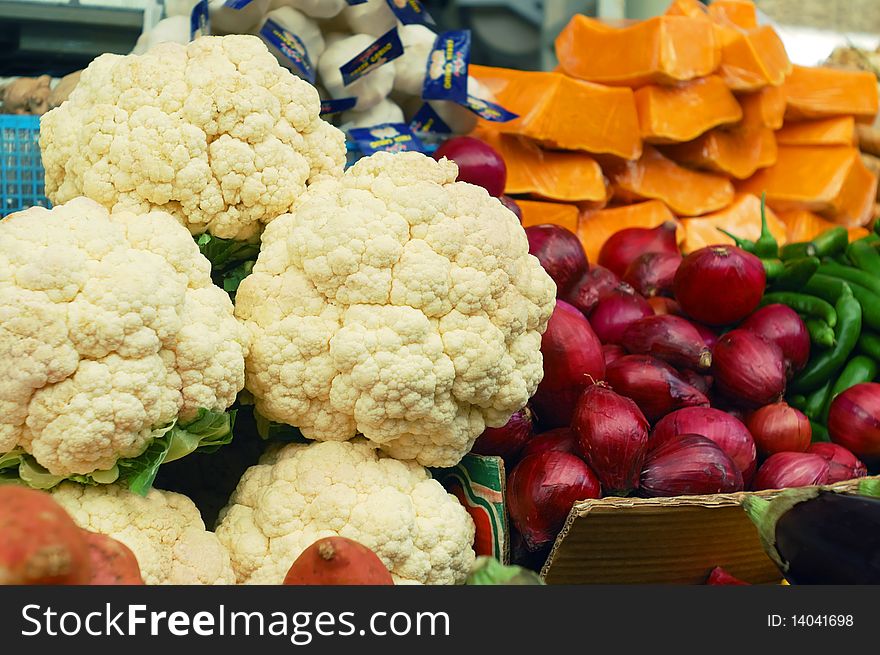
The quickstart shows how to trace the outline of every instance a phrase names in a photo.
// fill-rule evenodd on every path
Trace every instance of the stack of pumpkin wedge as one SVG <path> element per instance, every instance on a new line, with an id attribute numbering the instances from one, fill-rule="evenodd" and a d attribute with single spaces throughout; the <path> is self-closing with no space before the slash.
<path id="1" fill-rule="evenodd" d="M 470 72 L 495 93 L 500 103 L 520 117 L 504 124 L 482 122 L 474 134 L 500 151 L 509 169 L 505 193 L 516 197 L 524 213 L 524 224 L 556 223 L 578 233 L 592 262 L 609 234 L 626 227 L 653 227 L 670 219 L 678 222 L 681 247 L 686 253 L 709 244 L 731 242 L 717 227 L 754 241 L 760 233 L 760 196 L 766 192 L 769 228 L 780 242 L 807 240 L 838 223 L 859 234 L 873 219 L 877 179 L 861 161 L 855 135 L 857 123 L 872 122 L 878 110 L 877 82 L 870 72 L 793 66 L 777 33 L 769 26 L 758 24 L 754 4 L 747 0 L 715 0 L 708 8 L 697 0 L 673 0 L 665 15 L 616 27 L 582 15 L 575 16 L 555 40 L 559 67 L 554 72 L 528 72 L 471 65 Z"/>

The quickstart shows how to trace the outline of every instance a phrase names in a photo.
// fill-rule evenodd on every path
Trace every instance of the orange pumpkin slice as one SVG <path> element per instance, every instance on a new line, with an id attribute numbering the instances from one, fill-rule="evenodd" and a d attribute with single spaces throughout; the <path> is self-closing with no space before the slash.
<path id="1" fill-rule="evenodd" d="M 734 240 L 719 232 L 719 228 L 744 239 L 755 240 L 759 238 L 761 231 L 761 200 L 752 194 L 743 193 L 736 196 L 733 203 L 725 209 L 704 216 L 681 219 L 684 233 L 684 238 L 681 247 L 684 252 L 691 252 L 703 247 L 719 244 L 735 244 Z M 769 230 L 779 243 L 786 243 L 786 226 L 771 209 L 767 208 L 766 215 Z"/>
<path id="2" fill-rule="evenodd" d="M 768 128 L 739 128 L 732 130 L 716 129 L 703 135 L 694 141 L 665 148 L 664 153 L 677 162 L 688 166 L 721 173 L 739 179 L 745 179 L 754 174 L 766 159 L 775 156 L 775 143 L 772 130 Z"/>
<path id="3" fill-rule="evenodd" d="M 852 146 L 856 143 L 855 128 L 855 119 L 851 115 L 831 118 L 787 123 L 775 134 L 778 145 L 833 145 Z"/>
<path id="4" fill-rule="evenodd" d="M 877 79 L 873 73 L 862 71 L 846 70 L 823 67 L 809 67 L 795 66 L 784 85 L 787 106 L 785 116 L 786 120 L 798 120 L 823 118 L 841 115 L 853 115 L 861 122 L 869 122 L 873 120 L 878 111 L 878 102 Z"/>
<path id="5" fill-rule="evenodd" d="M 677 221 L 665 204 L 659 201 L 652 200 L 635 204 L 581 212 L 577 230 L 578 235 L 590 262 L 596 262 L 602 246 L 611 235 L 620 230 L 633 227 L 653 228 L 667 221 Z M 676 239 L 681 239 L 683 235 L 680 224 Z"/>
<path id="6" fill-rule="evenodd" d="M 523 214 L 522 225 L 525 228 L 533 225 L 552 224 L 561 226 L 573 232 L 578 232 L 578 217 L 579 211 L 576 205 L 570 204 L 529 200 L 516 200 Z"/>

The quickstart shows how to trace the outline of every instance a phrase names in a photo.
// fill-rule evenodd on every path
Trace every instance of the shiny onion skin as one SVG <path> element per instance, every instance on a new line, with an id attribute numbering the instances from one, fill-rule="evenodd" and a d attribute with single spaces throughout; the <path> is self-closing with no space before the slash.
<path id="1" fill-rule="evenodd" d="M 586 318 L 576 309 L 563 301 L 558 301 L 542 338 L 541 351 L 543 356 L 544 376 L 531 402 L 538 422 L 544 429 L 566 426 L 570 424 L 575 405 L 582 390 L 594 380 L 601 380 L 605 373 L 605 363 L 601 345 Z"/>
<path id="2" fill-rule="evenodd" d="M 806 326 L 796 312 L 787 306 L 780 304 L 771 304 L 759 309 L 749 316 L 738 328 L 753 332 L 762 338 L 775 344 L 780 348 L 788 368 L 789 377 L 806 366 L 810 353 L 810 338 Z"/>
<path id="3" fill-rule="evenodd" d="M 784 402 L 780 401 L 760 408 L 751 413 L 747 419 L 747 426 L 755 441 L 759 454 L 766 456 L 781 452 L 805 452 L 810 445 L 812 437 L 812 429 L 808 418 L 800 411 Z"/>
<path id="4" fill-rule="evenodd" d="M 698 370 L 710 369 L 712 359 L 711 351 L 706 345 L 700 334 L 690 322 L 681 317 L 668 315 L 646 317 L 632 322 L 624 330 L 621 343 L 631 354 L 649 354 L 675 367 L 683 367 Z"/>
<path id="5" fill-rule="evenodd" d="M 578 309 L 588 316 L 601 300 L 620 285 L 620 278 L 604 267 L 596 265 L 586 272 L 563 294 L 558 294 L 558 296 Z"/>
<path id="6" fill-rule="evenodd" d="M 731 493 L 743 490 L 743 481 L 741 473 L 734 463 L 717 444 L 708 438 L 692 434 L 682 434 L 666 441 L 648 453 L 641 476 L 640 493 L 649 497 L 667 497 L 689 495 L 704 495 L 720 493 Z"/>
<path id="7" fill-rule="evenodd" d="M 647 419 L 652 423 L 673 411 L 685 407 L 698 406 L 709 407 L 709 400 L 705 395 L 695 388 L 683 381 L 672 367 L 657 359 L 646 355 L 628 355 L 615 361 L 606 368 L 605 380 L 613 390 L 633 400 Z"/>
<path id="8" fill-rule="evenodd" d="M 490 195 L 497 197 L 502 195 L 506 186 L 507 172 L 505 162 L 499 153 L 488 144 L 476 138 L 465 136 L 458 136 L 449 139 L 439 146 L 432 156 L 437 161 L 444 157 L 455 162 L 459 169 L 457 181 L 466 182 L 482 187 L 487 190 Z"/>
<path id="9" fill-rule="evenodd" d="M 812 443 L 807 450 L 808 453 L 819 455 L 826 459 L 829 463 L 829 473 L 826 483 L 829 484 L 864 477 L 868 474 L 864 464 L 849 450 L 837 444 L 824 442 Z"/>
<path id="10" fill-rule="evenodd" d="M 598 257 L 598 263 L 621 277 L 625 274 L 627 268 L 631 262 L 644 253 L 660 252 L 680 254 L 676 240 L 676 224 L 670 220 L 654 228 L 626 228 L 615 233 L 604 242 Z"/>
<path id="11" fill-rule="evenodd" d="M 751 331 L 735 329 L 720 337 L 713 350 L 713 375 L 717 388 L 735 404 L 755 408 L 775 402 L 784 394 L 786 383 L 786 373 L 782 352 L 776 345 L 762 339 Z"/>
<path id="12" fill-rule="evenodd" d="M 631 286 L 639 293 L 647 298 L 659 295 L 671 294 L 676 271 L 682 260 L 680 253 L 676 252 L 648 252 L 639 256 L 629 264 L 623 276 L 623 281 Z"/>
<path id="13" fill-rule="evenodd" d="M 582 245 L 578 237 L 566 228 L 557 225 L 547 224 L 528 226 L 525 231 L 529 244 L 529 253 L 536 257 L 544 269 L 556 283 L 557 289 L 557 296 L 563 296 L 566 291 L 586 273 L 589 268 L 587 258 Z"/>
<path id="14" fill-rule="evenodd" d="M 500 202 L 507 208 L 511 210 L 517 217 L 520 222 L 522 222 L 523 216 L 521 208 L 518 204 L 514 199 L 507 195 L 500 195 L 499 198 Z"/>
<path id="15" fill-rule="evenodd" d="M 615 344 L 607 344 L 602 346 L 603 355 L 606 367 L 616 360 L 628 354 L 626 350 L 622 346 Z"/>
<path id="16" fill-rule="evenodd" d="M 599 479 L 606 495 L 627 495 L 638 487 L 640 474 L 648 444 L 648 423 L 636 404 L 630 399 L 616 393 L 603 384 L 594 384 L 586 389 L 578 401 L 572 424 L 584 456 Z"/>
<path id="17" fill-rule="evenodd" d="M 880 459 L 880 384 L 871 382 L 856 385 L 839 394 L 831 403 L 828 416 L 828 428 L 832 442 L 836 443 L 846 448 L 860 458 L 873 461 Z"/>
<path id="18" fill-rule="evenodd" d="M 482 455 L 500 456 L 509 467 L 519 456 L 522 450 L 532 437 L 533 433 L 533 419 L 531 411 L 526 407 L 514 413 L 505 425 L 499 428 L 486 428 L 482 434 L 478 437 L 473 446 L 471 452 Z"/>
<path id="19" fill-rule="evenodd" d="M 563 427 L 548 431 L 534 436 L 526 445 L 521 454 L 521 458 L 547 451 L 554 451 L 570 453 L 579 457 L 583 457 L 578 440 L 577 436 L 571 428 L 567 427 Z"/>
<path id="20" fill-rule="evenodd" d="M 652 308 L 643 297 L 636 293 L 628 285 L 622 284 L 599 301 L 589 316 L 590 323 L 599 339 L 603 344 L 620 343 L 626 328 L 634 321 L 654 314 Z"/>
<path id="21" fill-rule="evenodd" d="M 522 536 L 528 549 L 532 551 L 538 550 L 552 542 L 563 525 L 574 503 L 581 500 L 600 498 L 600 485 L 598 479 L 583 460 L 572 454 L 555 451 L 546 451 L 522 459 L 512 471 L 508 480 L 507 499 L 511 520 Z"/>
<path id="22" fill-rule="evenodd" d="M 715 408 L 689 407 L 670 413 L 657 422 L 653 429 L 651 436 L 650 447 L 654 448 L 681 434 L 696 434 L 710 439 L 728 455 L 740 471 L 745 482 L 750 482 L 756 470 L 756 447 L 752 435 L 744 424 L 734 416 Z"/>
<path id="23" fill-rule="evenodd" d="M 705 395 L 709 394 L 711 390 L 713 382 L 713 378 L 709 375 L 704 375 L 696 372 L 690 369 L 680 368 L 678 372 L 679 377 L 685 382 L 693 387 Z"/>
<path id="24" fill-rule="evenodd" d="M 759 304 L 766 286 L 766 273 L 759 258 L 734 246 L 711 246 L 694 251 L 684 258 L 676 273 L 673 286 L 675 297 L 685 313 L 699 322 L 715 326 L 728 325 L 738 322 L 753 312 Z"/>
<path id="25" fill-rule="evenodd" d="M 713 349 L 719 337 L 718 334 L 708 327 L 699 323 L 692 322 L 692 324 L 701 336 L 708 348 Z"/>
<path id="26" fill-rule="evenodd" d="M 760 466 L 754 480 L 753 490 L 778 489 L 827 484 L 830 472 L 830 466 L 828 460 L 817 454 L 794 452 L 785 452 L 772 455 Z"/>

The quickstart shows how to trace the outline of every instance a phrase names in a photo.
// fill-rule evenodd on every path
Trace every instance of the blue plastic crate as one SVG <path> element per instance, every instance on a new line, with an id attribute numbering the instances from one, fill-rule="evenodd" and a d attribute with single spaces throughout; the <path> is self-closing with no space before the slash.
<path id="1" fill-rule="evenodd" d="M 39 143 L 39 117 L 27 115 L 0 115 L 0 218 L 34 205 L 49 206 L 49 202 L 44 194 L 44 171 L 41 163 Z"/>

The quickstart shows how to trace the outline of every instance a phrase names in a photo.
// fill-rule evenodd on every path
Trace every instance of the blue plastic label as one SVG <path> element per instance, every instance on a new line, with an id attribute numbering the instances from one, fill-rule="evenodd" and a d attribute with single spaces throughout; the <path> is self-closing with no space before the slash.
<path id="1" fill-rule="evenodd" d="M 224 2 L 224 6 L 239 10 L 250 4 L 254 0 L 227 0 Z"/>
<path id="2" fill-rule="evenodd" d="M 190 18 L 191 40 L 195 39 L 201 36 L 207 36 L 211 34 L 210 29 L 208 4 L 208 0 L 201 0 L 193 7 Z"/>
<path id="3" fill-rule="evenodd" d="M 460 103 L 465 103 L 467 99 L 468 71 L 470 52 L 470 32 L 466 30 L 444 32 L 438 35 L 426 63 L 426 72 L 422 95 L 423 99 L 442 100 L 449 100 Z"/>
<path id="4" fill-rule="evenodd" d="M 428 103 L 424 103 L 412 119 L 410 123 L 411 130 L 418 133 L 425 133 L 448 134 L 452 133 L 451 129 Z"/>
<path id="5" fill-rule="evenodd" d="M 435 21 L 425 9 L 419 0 L 386 0 L 388 6 L 402 24 L 407 25 L 412 24 L 435 25 Z"/>
<path id="6" fill-rule="evenodd" d="M 320 115 L 327 115 L 340 113 L 354 108 L 357 102 L 357 97 L 346 97 L 346 98 L 322 100 L 321 103 Z"/>
<path id="7" fill-rule="evenodd" d="M 345 85 L 347 85 L 368 74 L 377 68 L 403 55 L 403 47 L 396 26 L 380 37 L 367 48 L 339 68 Z"/>
<path id="8" fill-rule="evenodd" d="M 398 123 L 387 123 L 367 128 L 357 128 L 349 130 L 349 135 L 356 143 L 360 151 L 365 155 L 370 155 L 378 151 L 395 152 L 410 151 L 425 152 L 424 145 L 406 124 Z"/>
<path id="9" fill-rule="evenodd" d="M 279 50 L 291 64 L 296 74 L 311 83 L 315 82 L 316 74 L 305 45 L 300 38 L 271 19 L 267 19 L 259 34 L 265 41 Z"/>
<path id="10" fill-rule="evenodd" d="M 361 4 L 365 4 L 368 0 L 346 0 L 347 4 L 351 6 L 359 5 Z"/>
<path id="11" fill-rule="evenodd" d="M 509 111 L 499 105 L 477 97 L 468 94 L 466 101 L 462 105 L 485 120 L 496 122 L 507 122 L 516 119 L 519 115 Z"/>

